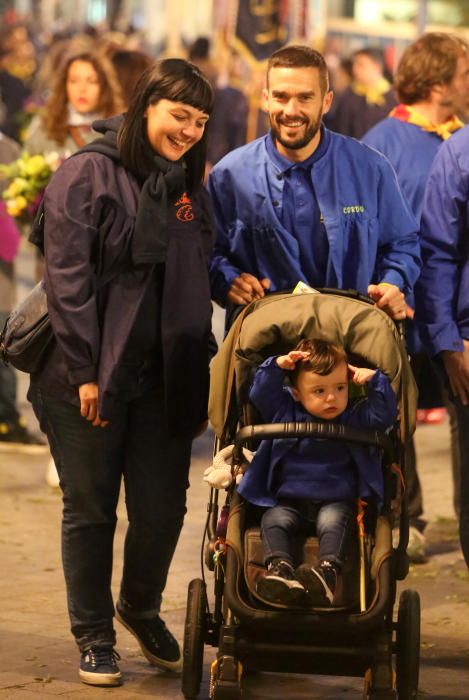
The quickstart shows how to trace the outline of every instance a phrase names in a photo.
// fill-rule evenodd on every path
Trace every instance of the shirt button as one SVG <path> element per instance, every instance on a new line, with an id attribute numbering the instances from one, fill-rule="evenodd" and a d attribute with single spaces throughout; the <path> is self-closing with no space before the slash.
<path id="1" fill-rule="evenodd" d="M 304 202 L 303 200 L 299 200 L 298 205 L 300 206 L 304 206 Z"/>

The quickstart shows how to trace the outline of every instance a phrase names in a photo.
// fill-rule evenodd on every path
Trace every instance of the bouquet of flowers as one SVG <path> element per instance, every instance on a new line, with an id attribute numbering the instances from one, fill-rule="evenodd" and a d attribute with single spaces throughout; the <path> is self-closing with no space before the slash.
<path id="1" fill-rule="evenodd" d="M 62 158 L 55 152 L 30 156 L 27 152 L 23 152 L 19 158 L 8 165 L 0 165 L 0 178 L 8 180 L 8 185 L 1 195 L 6 203 L 6 210 L 8 214 L 16 219 L 21 223 L 32 223 L 43 196 L 44 190 L 52 175 L 62 162 Z"/>

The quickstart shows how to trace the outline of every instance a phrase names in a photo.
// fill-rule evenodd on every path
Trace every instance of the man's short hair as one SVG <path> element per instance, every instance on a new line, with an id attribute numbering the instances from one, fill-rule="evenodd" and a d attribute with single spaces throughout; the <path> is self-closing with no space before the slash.
<path id="1" fill-rule="evenodd" d="M 327 65 L 323 56 L 317 51 L 307 46 L 299 45 L 290 45 L 277 50 L 273 53 L 269 59 L 267 69 L 267 85 L 270 69 L 279 67 L 296 68 L 311 67 L 318 69 L 321 94 L 324 96 L 329 89 L 329 78 Z"/>
<path id="2" fill-rule="evenodd" d="M 468 55 L 469 47 L 467 41 L 453 34 L 436 32 L 426 34 L 406 48 L 400 60 L 394 80 L 394 84 L 399 99 L 402 103 L 411 105 L 419 101 L 428 99 L 432 86 L 450 83 L 455 75 L 458 60 L 461 56 Z"/>
<path id="3" fill-rule="evenodd" d="M 305 360 L 297 362 L 295 369 L 291 373 L 291 381 L 294 386 L 299 374 L 304 371 L 310 371 L 322 376 L 328 375 L 339 365 L 347 361 L 347 356 L 344 349 L 339 346 L 324 340 L 316 339 L 302 339 L 295 348 L 295 350 L 308 353 L 309 357 Z"/>

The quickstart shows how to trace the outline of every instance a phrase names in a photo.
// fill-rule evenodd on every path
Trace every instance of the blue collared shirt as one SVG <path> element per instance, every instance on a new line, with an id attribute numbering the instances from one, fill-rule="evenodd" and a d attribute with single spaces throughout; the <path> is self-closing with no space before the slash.
<path id="1" fill-rule="evenodd" d="M 301 265 L 306 274 L 306 281 L 311 285 L 319 287 L 325 286 L 325 280 L 329 250 L 329 245 L 326 231 L 318 203 L 311 176 L 311 170 L 318 159 L 322 157 L 327 148 L 330 133 L 321 128 L 321 139 L 318 147 L 312 155 L 302 162 L 293 163 L 278 152 L 272 134 L 266 140 L 266 146 L 268 154 L 277 167 L 284 180 L 283 203 L 278 202 L 275 207 L 282 225 L 298 240 Z"/>

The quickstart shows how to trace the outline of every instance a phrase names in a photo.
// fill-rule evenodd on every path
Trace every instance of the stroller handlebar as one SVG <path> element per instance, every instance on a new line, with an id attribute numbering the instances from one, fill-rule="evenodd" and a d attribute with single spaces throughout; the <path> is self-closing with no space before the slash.
<path id="1" fill-rule="evenodd" d="M 240 429 L 236 434 L 234 443 L 233 460 L 235 464 L 240 464 L 243 458 L 242 451 L 243 446 L 251 440 L 302 438 L 306 437 L 336 440 L 375 447 L 386 450 L 392 450 L 394 446 L 392 439 L 385 433 L 377 430 L 363 429 L 329 423 L 317 423 L 313 422 L 301 423 L 290 422 L 285 423 L 247 425 Z"/>

